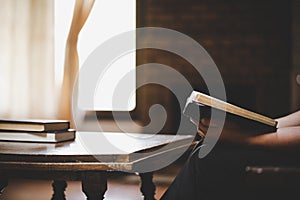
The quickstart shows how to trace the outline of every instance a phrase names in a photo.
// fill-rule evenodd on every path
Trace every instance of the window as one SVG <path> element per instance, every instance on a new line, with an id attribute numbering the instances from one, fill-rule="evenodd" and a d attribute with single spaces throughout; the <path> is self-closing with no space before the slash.
<path id="1" fill-rule="evenodd" d="M 78 40 L 79 68 L 81 68 L 88 57 L 98 46 L 112 37 L 124 32 L 134 30 L 136 27 L 136 0 L 105 0 L 99 1 L 96 0 L 88 19 L 80 33 Z M 129 72 L 134 71 L 136 63 L 136 54 L 135 51 L 116 59 L 110 66 L 98 66 L 106 69 L 102 78 L 99 77 L 98 83 L 94 99 L 94 105 L 90 105 L 84 98 L 83 92 L 79 90 L 79 108 L 85 110 L 112 111 L 124 111 L 133 110 L 135 107 L 135 98 L 135 73 L 126 83 L 127 91 L 134 91 L 131 95 L 128 104 L 119 106 L 112 104 L 114 91 L 118 90 L 117 85 L 122 78 Z M 55 67 L 56 85 L 59 87 L 62 83 L 65 47 L 68 34 L 70 28 L 75 0 L 70 0 L 66 1 L 56 0 L 55 3 Z M 82 84 L 81 79 L 79 77 L 79 85 Z M 135 47 L 135 39 L 128 42 L 133 42 Z"/>

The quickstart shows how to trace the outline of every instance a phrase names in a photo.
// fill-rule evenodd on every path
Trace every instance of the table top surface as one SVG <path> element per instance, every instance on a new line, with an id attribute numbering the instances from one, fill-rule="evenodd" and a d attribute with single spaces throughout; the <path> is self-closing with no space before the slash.
<path id="1" fill-rule="evenodd" d="M 18 142 L 0 142 L 0 161 L 7 160 L 16 161 L 20 160 L 33 161 L 91 161 L 100 160 L 104 162 L 128 162 L 139 159 L 147 154 L 163 152 L 169 150 L 191 145 L 194 137 L 191 135 L 174 135 L 152 134 L 108 132 L 76 132 L 76 139 L 72 141 L 57 143 L 40 143 Z"/>

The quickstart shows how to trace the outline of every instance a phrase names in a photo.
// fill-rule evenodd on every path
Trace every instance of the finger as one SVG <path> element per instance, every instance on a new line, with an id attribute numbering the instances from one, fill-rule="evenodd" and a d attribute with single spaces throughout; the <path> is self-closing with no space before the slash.
<path id="1" fill-rule="evenodd" d="M 199 129 L 197 131 L 198 135 L 202 137 L 203 139 L 205 137 L 206 133 L 207 132 L 204 132 Z"/>
<path id="2" fill-rule="evenodd" d="M 201 123 L 199 123 L 198 128 L 200 130 L 205 133 L 206 133 L 209 127 L 204 125 Z"/>
<path id="3" fill-rule="evenodd" d="M 221 122 L 220 124 L 220 121 L 216 120 L 211 120 L 206 118 L 202 118 L 200 121 L 200 122 L 199 126 L 201 124 L 203 126 L 208 128 L 209 127 L 215 128 L 220 126 Z"/>
<path id="4" fill-rule="evenodd" d="M 210 123 L 210 120 L 206 118 L 202 118 L 200 121 L 200 125 L 201 124 L 204 126 L 209 127 Z"/>

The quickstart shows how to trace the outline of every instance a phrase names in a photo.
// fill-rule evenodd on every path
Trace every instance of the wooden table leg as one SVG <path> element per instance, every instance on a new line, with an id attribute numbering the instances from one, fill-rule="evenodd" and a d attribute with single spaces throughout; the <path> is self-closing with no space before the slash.
<path id="1" fill-rule="evenodd" d="M 107 189 L 107 176 L 106 172 L 86 172 L 83 174 L 82 181 L 82 190 L 85 194 L 87 196 L 87 200 L 95 200 L 104 199 L 104 195 Z"/>
<path id="2" fill-rule="evenodd" d="M 54 180 L 52 184 L 53 191 L 52 200 L 65 200 L 65 194 L 64 192 L 67 186 L 67 185 L 66 181 L 62 180 Z"/>
<path id="3" fill-rule="evenodd" d="M 153 182 L 153 173 L 151 172 L 147 172 L 149 173 L 141 173 L 139 174 L 141 179 L 141 185 L 140 189 L 144 197 L 144 200 L 154 200 L 155 198 L 155 192 L 156 188 Z"/>

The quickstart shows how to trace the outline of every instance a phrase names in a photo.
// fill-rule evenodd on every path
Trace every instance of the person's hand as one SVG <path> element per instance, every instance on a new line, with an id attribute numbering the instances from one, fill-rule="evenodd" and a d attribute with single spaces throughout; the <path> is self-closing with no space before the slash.
<path id="1" fill-rule="evenodd" d="M 198 133 L 201 137 L 205 137 L 208 134 L 213 134 L 209 136 L 213 136 L 214 132 L 221 130 L 221 134 L 219 138 L 220 142 L 230 143 L 255 147 L 270 148 L 279 148 L 287 150 L 291 149 L 293 150 L 296 148 L 298 151 L 300 147 L 300 134 L 299 117 L 300 111 L 296 112 L 283 119 L 288 119 L 292 125 L 288 126 L 283 126 L 283 122 L 276 132 L 265 133 L 258 133 L 257 130 L 245 129 L 229 120 L 225 120 L 224 126 L 223 127 L 221 121 L 215 120 L 211 120 L 204 118 L 199 121 L 191 120 L 198 128 Z"/>
<path id="2" fill-rule="evenodd" d="M 209 129 L 209 134 L 213 134 L 218 131 L 221 131 L 221 134 L 219 138 L 222 142 L 226 142 L 238 144 L 249 144 L 250 138 L 255 134 L 251 133 L 251 130 L 243 130 L 239 125 L 229 121 L 228 120 L 223 123 L 220 122 L 222 121 L 214 120 L 210 120 L 206 118 L 202 118 L 199 123 L 197 132 L 201 137 L 205 137 Z"/>
<path id="3" fill-rule="evenodd" d="M 203 138 L 206 136 L 207 131 L 209 124 L 209 120 L 207 125 L 206 127 L 206 123 L 202 125 L 201 124 L 201 120 L 200 123 L 192 118 L 190 118 L 190 120 L 193 124 L 197 126 L 197 132 L 200 137 Z M 200 126 L 203 126 L 201 129 Z"/>

